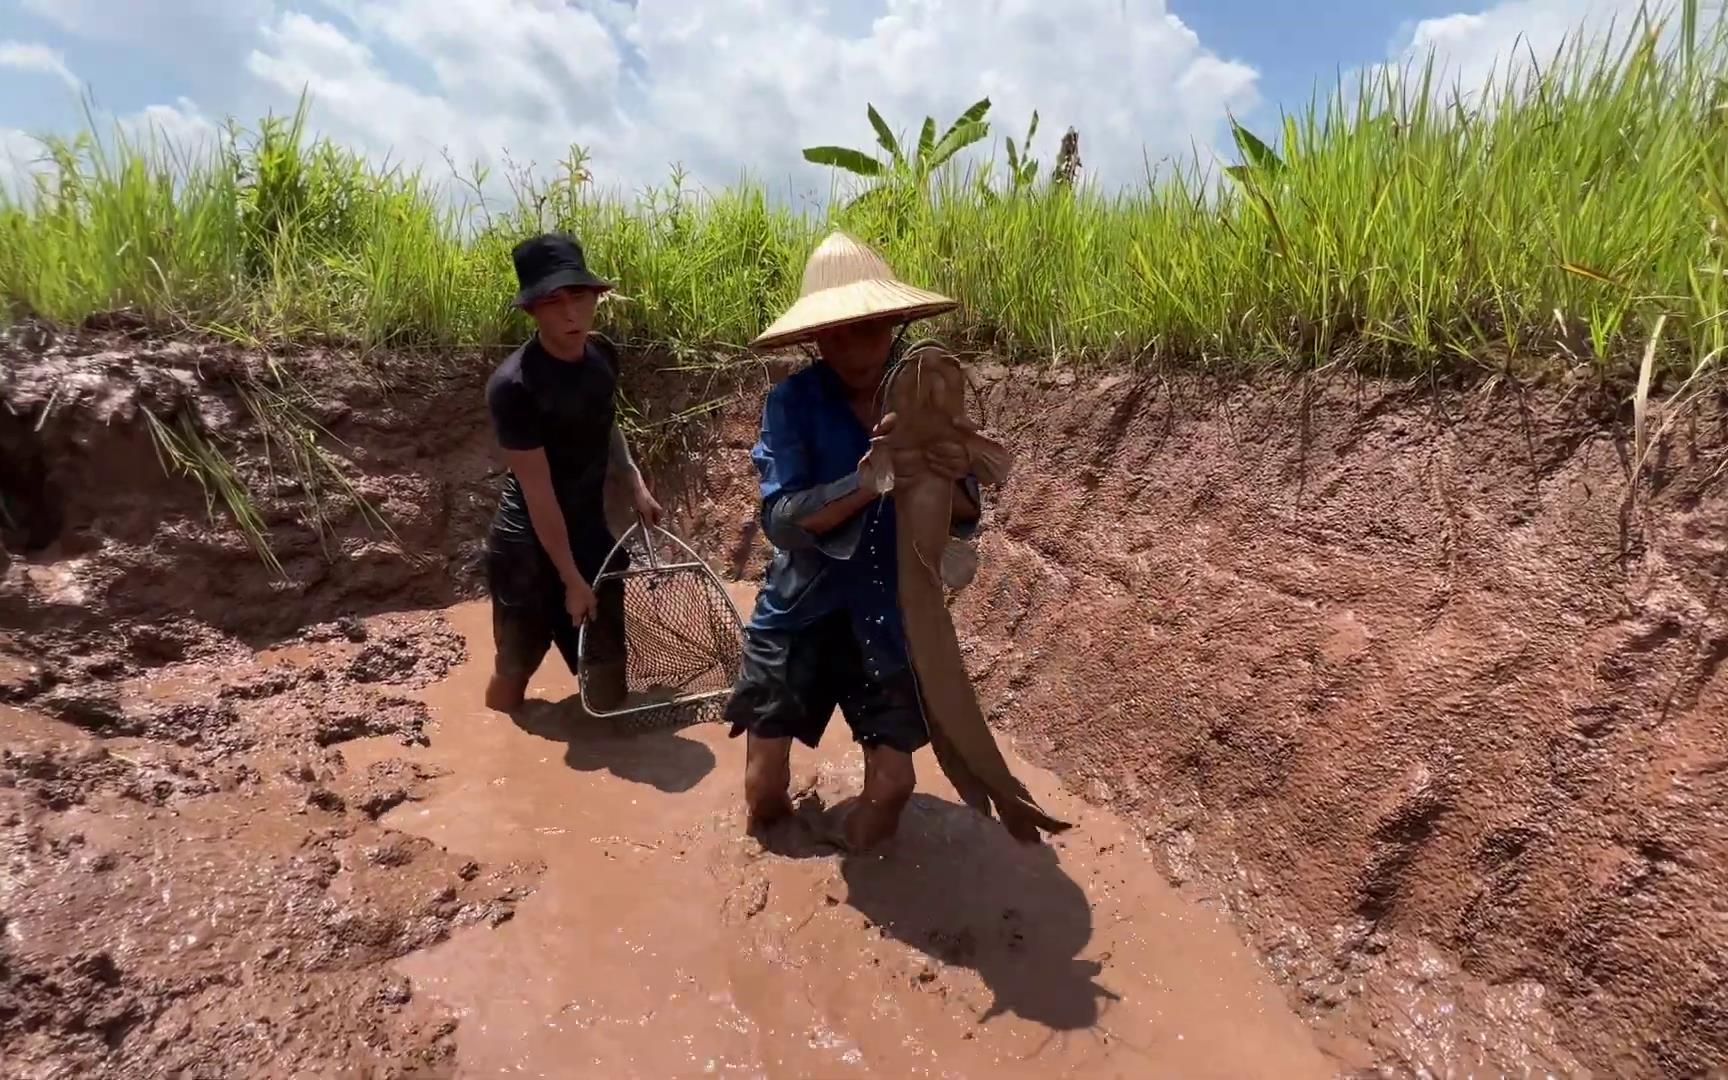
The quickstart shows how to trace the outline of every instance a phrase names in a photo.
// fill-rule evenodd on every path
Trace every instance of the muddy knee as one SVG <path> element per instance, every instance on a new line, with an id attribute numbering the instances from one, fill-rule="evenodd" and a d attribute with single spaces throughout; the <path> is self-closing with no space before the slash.
<path id="1" fill-rule="evenodd" d="M 875 747 L 868 751 L 863 797 L 870 803 L 897 810 L 905 805 L 915 790 L 916 779 L 912 755 L 885 747 Z"/>
<path id="2" fill-rule="evenodd" d="M 751 736 L 745 768 L 745 800 L 752 819 L 769 818 L 790 810 L 789 790 L 790 784 L 790 740 L 762 739 Z"/>
<path id="3" fill-rule="evenodd" d="M 865 780 L 859 803 L 845 824 L 846 844 L 854 851 L 866 851 L 897 833 L 900 816 L 915 788 L 915 775 L 910 754 L 882 747 L 867 750 Z"/>

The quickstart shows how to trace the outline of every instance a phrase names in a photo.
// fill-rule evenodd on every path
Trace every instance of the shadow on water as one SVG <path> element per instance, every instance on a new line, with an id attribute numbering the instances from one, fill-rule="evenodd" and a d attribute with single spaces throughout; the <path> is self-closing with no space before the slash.
<path id="1" fill-rule="evenodd" d="M 675 730 L 648 728 L 632 733 L 619 733 L 609 721 L 590 716 L 582 707 L 578 695 L 559 702 L 529 700 L 511 719 L 523 732 L 565 745 L 565 766 L 580 772 L 606 771 L 623 780 L 652 786 L 673 795 L 691 790 L 715 767 L 716 757 L 706 745 L 678 734 Z"/>
<path id="2" fill-rule="evenodd" d="M 1079 956 L 1093 937 L 1092 907 L 1083 889 L 1064 871 L 1055 848 L 1018 844 L 997 823 L 960 804 L 919 793 L 907 807 L 897 837 L 875 853 L 844 856 L 840 869 L 848 887 L 846 903 L 891 937 L 947 965 L 973 969 L 995 996 L 980 1024 L 1009 1013 L 1062 1033 L 1097 1027 L 1105 1005 L 1122 999 L 1097 981 L 1103 966 Z M 805 796 L 794 818 L 766 839 L 771 852 L 787 858 L 833 857 L 831 841 L 854 799 L 824 809 L 816 796 Z"/>

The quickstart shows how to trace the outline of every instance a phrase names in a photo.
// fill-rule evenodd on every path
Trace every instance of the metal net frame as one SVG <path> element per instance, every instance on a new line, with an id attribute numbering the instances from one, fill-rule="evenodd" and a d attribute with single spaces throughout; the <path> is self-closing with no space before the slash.
<path id="1" fill-rule="evenodd" d="M 619 728 L 682 726 L 716 718 L 738 675 L 742 657 L 743 620 L 718 576 L 688 544 L 668 529 L 638 520 L 621 535 L 592 584 L 601 610 L 578 629 L 579 691 L 583 708 L 592 717 L 610 719 Z M 598 620 L 621 618 L 622 629 L 597 627 Z M 620 685 L 616 652 L 620 635 L 624 652 Z"/>

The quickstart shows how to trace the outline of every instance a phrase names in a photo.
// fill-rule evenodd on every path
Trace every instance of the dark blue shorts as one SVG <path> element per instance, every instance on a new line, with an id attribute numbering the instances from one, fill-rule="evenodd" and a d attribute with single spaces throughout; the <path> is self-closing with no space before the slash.
<path id="1" fill-rule="evenodd" d="M 910 754 L 929 742 L 914 673 L 908 665 L 876 674 L 869 672 L 847 612 L 839 611 L 806 628 L 788 631 L 750 628 L 744 634 L 741 670 L 724 714 L 733 738 L 747 731 L 761 738 L 793 738 L 816 748 L 836 708 L 842 713 L 856 741 L 866 747 L 884 746 Z"/>

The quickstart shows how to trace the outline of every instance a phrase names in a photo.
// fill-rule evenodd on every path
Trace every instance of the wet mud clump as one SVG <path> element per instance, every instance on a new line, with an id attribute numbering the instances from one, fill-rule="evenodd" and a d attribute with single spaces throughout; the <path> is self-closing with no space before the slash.
<path id="1" fill-rule="evenodd" d="M 456 1025 L 447 1012 L 418 999 L 391 962 L 468 926 L 502 925 L 533 885 L 535 865 L 486 865 L 378 823 L 390 809 L 426 797 L 439 777 L 387 750 L 427 741 L 430 711 L 416 695 L 466 659 L 465 642 L 437 615 L 418 610 L 472 592 L 471 556 L 494 468 L 482 449 L 465 461 L 463 420 L 484 421 L 464 404 L 465 378 L 433 376 L 410 397 L 386 394 L 346 360 L 324 357 L 324 381 L 292 392 L 349 449 L 332 458 L 317 508 L 283 475 L 281 452 L 257 418 L 268 358 L 226 347 L 105 336 L 64 338 L 45 352 L 0 345 L 0 499 L 0 973 L 0 1073 L 23 1077 L 451 1075 Z M 233 523 L 232 507 L 168 462 L 159 430 L 215 449 L 250 491 L 281 571 L 271 569 Z M 380 740 L 363 767 L 349 765 L 343 750 L 358 739 Z"/>
<path id="2" fill-rule="evenodd" d="M 390 809 L 425 796 L 438 777 L 420 765 L 387 757 L 357 769 L 347 764 L 340 744 L 380 733 L 397 742 L 424 741 L 427 710 L 404 685 L 349 682 L 357 645 L 343 641 L 293 645 L 215 667 L 180 663 L 71 695 L 51 695 L 0 710 L 7 742 L 0 754 L 0 835 L 6 876 L 0 890 L 0 1044 L 11 1076 L 294 1075 L 336 1067 L 381 1075 L 449 1075 L 455 1025 L 436 1008 L 418 1004 L 390 961 L 442 940 L 461 926 L 502 924 L 535 879 L 535 866 L 487 866 L 377 824 Z M 461 642 L 434 616 L 382 617 L 367 623 L 368 637 L 400 650 L 418 651 L 415 630 L 426 630 L 427 657 L 387 665 L 404 676 L 461 659 Z"/>

